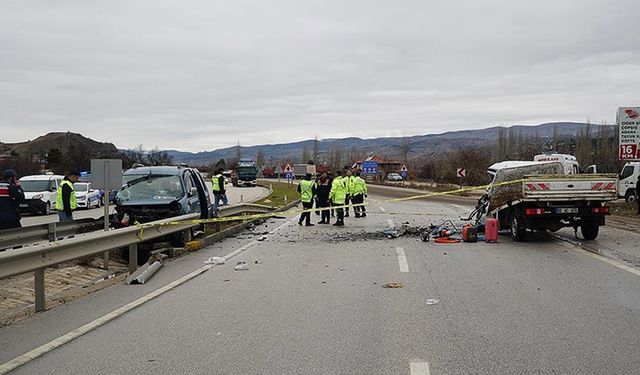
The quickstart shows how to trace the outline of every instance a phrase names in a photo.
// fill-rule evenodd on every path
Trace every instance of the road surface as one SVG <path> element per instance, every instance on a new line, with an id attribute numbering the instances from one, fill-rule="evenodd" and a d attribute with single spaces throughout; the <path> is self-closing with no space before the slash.
<path id="1" fill-rule="evenodd" d="M 268 189 L 259 186 L 255 187 L 246 187 L 242 188 L 238 187 L 228 186 L 227 196 L 229 200 L 229 204 L 236 204 L 242 201 L 246 202 L 250 202 L 261 199 L 268 196 Z M 57 213 L 52 213 L 54 214 L 40 216 L 25 214 L 21 221 L 23 227 L 27 226 L 43 224 L 54 222 L 59 221 Z M 102 217 L 104 212 L 104 207 L 85 210 L 77 210 L 74 214 L 75 219 L 91 218 L 96 219 Z M 110 205 L 110 213 L 115 213 L 115 205 Z M 206 182 L 212 197 L 211 189 L 211 182 Z"/>
<path id="2" fill-rule="evenodd" d="M 471 208 L 459 200 L 385 202 L 386 197 L 370 195 L 369 200 L 381 202 L 369 208 L 368 218 L 347 218 L 344 229 L 331 226 L 298 227 L 295 217 L 272 219 L 250 231 L 170 262 L 147 284 L 136 286 L 119 285 L 69 303 L 0 330 L 0 363 L 6 362 L 86 324 L 95 325 L 95 320 L 202 267 L 204 260 L 242 250 L 221 266 L 216 266 L 108 322 L 16 369 L 15 374 L 84 373 L 99 374 L 437 374 L 640 374 L 640 273 L 637 269 L 585 251 L 567 242 L 539 234 L 526 243 L 514 243 L 504 234 L 496 244 L 485 243 L 445 245 L 422 242 L 416 237 L 385 238 L 384 232 L 405 222 L 418 227 L 460 217 Z M 633 252 L 640 240 L 640 234 L 605 228 L 603 239 L 591 244 Z M 233 271 L 236 261 L 247 261 L 250 270 Z M 405 287 L 396 289 L 382 288 L 388 282 L 401 282 Z"/>

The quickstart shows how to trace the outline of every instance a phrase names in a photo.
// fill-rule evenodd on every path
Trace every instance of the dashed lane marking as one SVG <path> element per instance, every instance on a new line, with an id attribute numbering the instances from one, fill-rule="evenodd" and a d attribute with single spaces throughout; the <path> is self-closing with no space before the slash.
<path id="1" fill-rule="evenodd" d="M 400 271 L 401 272 L 409 273 L 409 269 L 407 259 L 403 248 L 401 247 L 397 247 L 396 250 L 396 254 L 397 254 Z"/>
<path id="2" fill-rule="evenodd" d="M 10 361 L 0 365 L 0 375 L 5 374 L 81 336 L 93 330 L 147 302 L 165 293 L 207 271 L 216 266 L 212 265 L 206 265 L 164 286 L 107 314 L 47 343 L 24 354 Z M 224 257 L 225 261 L 254 245 L 259 241 L 253 241 L 228 254 Z M 292 222 L 287 221 L 269 233 L 274 234 Z"/>
<path id="3" fill-rule="evenodd" d="M 414 361 L 413 360 L 410 364 L 410 371 L 411 375 L 430 375 L 430 371 L 429 364 L 428 362 Z"/>
<path id="4" fill-rule="evenodd" d="M 384 207 L 380 206 L 379 209 L 381 212 L 385 213 L 386 211 L 386 209 Z"/>

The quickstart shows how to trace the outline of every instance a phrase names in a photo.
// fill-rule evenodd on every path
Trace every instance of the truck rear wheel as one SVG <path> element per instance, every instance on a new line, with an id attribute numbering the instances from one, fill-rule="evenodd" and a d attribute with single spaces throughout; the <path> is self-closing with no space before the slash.
<path id="1" fill-rule="evenodd" d="M 510 232 L 513 239 L 515 241 L 521 242 L 524 241 L 526 234 L 526 228 L 522 225 L 521 218 L 515 213 L 513 213 L 510 220 Z"/>
<path id="2" fill-rule="evenodd" d="M 597 223 L 593 220 L 589 219 L 590 220 L 584 220 L 581 222 L 580 229 L 581 227 L 581 232 L 585 240 L 592 240 L 596 239 L 599 233 L 599 224 Z"/>

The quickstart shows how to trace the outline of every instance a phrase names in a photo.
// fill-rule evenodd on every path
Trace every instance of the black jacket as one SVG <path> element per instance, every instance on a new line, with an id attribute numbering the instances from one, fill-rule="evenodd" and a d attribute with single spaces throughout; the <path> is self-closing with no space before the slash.
<path id="1" fill-rule="evenodd" d="M 20 226 L 20 221 L 21 217 L 20 213 L 19 204 L 25 201 L 25 196 L 22 188 L 16 185 L 15 183 L 4 180 L 0 181 L 0 226 L 8 228 Z"/>

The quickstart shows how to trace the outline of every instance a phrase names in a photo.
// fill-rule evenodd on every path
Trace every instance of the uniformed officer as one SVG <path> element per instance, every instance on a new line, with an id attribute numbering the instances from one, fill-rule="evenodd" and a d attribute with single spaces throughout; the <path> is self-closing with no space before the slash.
<path id="1" fill-rule="evenodd" d="M 11 169 L 6 169 L 3 174 L 3 178 L 0 182 L 0 229 L 8 229 L 21 227 L 20 221 L 21 217 L 19 207 L 20 203 L 24 202 L 25 198 L 24 193 L 17 178 L 17 173 Z"/>
<path id="2" fill-rule="evenodd" d="M 313 200 L 317 193 L 316 185 L 314 181 L 311 180 L 311 173 L 306 173 L 304 180 L 300 181 L 297 190 L 301 195 L 301 200 L 304 210 L 309 210 L 313 208 Z M 311 211 L 302 213 L 298 222 L 299 225 L 302 225 L 303 221 L 305 221 L 305 226 L 311 226 L 315 225 L 311 223 Z"/>
<path id="3" fill-rule="evenodd" d="M 76 170 L 64 177 L 57 189 L 56 209 L 58 212 L 60 222 L 73 221 L 73 211 L 75 211 L 77 207 L 76 195 L 75 194 L 74 184 L 79 179 L 80 175 Z"/>
<path id="4" fill-rule="evenodd" d="M 352 202 L 357 205 L 353 207 L 354 209 L 354 213 L 356 218 L 361 217 L 366 217 L 366 208 L 362 205 L 358 206 L 358 204 L 364 204 L 364 198 L 367 194 L 367 186 L 365 180 L 361 178 L 361 172 L 356 172 L 353 183 L 353 193 Z"/>
<path id="5" fill-rule="evenodd" d="M 330 198 L 333 206 L 341 206 L 335 208 L 336 216 L 337 216 L 336 223 L 332 224 L 335 226 L 344 226 L 344 210 L 342 206 L 345 204 L 346 195 L 347 189 L 345 180 L 342 177 L 342 173 L 338 170 L 334 179 L 333 178 L 330 194 Z"/>
<path id="6" fill-rule="evenodd" d="M 345 177 L 343 177 L 346 187 L 346 191 L 345 204 L 347 205 L 345 208 L 345 217 L 349 217 L 349 203 L 354 203 L 353 200 L 353 185 L 355 177 L 352 174 L 352 173 L 351 169 L 347 169 Z M 355 213 L 355 208 L 354 211 Z"/>
<path id="7" fill-rule="evenodd" d="M 224 171 L 221 169 L 217 169 L 215 174 L 212 178 L 212 189 L 214 196 L 214 207 L 213 207 L 215 215 L 217 215 L 220 200 L 222 200 L 223 206 L 226 206 L 228 203 L 225 187 L 225 179 L 222 173 Z"/>

